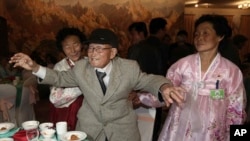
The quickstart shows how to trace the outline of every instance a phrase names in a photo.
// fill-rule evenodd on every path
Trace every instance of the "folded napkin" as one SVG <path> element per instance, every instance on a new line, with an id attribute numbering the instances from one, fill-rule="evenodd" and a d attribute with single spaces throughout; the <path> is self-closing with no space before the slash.
<path id="1" fill-rule="evenodd" d="M 14 141 L 28 141 L 26 137 L 26 131 L 24 130 L 20 130 L 14 134 L 13 137 Z"/>
<path id="2" fill-rule="evenodd" d="M 17 131 L 21 128 L 14 128 L 12 129 L 8 132 L 4 134 L 0 134 L 0 138 L 4 138 L 11 137 L 17 132 L 19 132 Z"/>

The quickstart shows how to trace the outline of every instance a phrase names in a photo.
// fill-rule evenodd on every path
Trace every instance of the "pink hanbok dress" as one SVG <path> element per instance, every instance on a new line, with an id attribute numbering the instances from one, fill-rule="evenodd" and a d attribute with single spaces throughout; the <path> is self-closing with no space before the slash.
<path id="1" fill-rule="evenodd" d="M 50 105 L 50 112 L 49 121 L 54 123 L 54 126 L 57 122 L 62 121 L 66 121 L 68 125 L 68 131 L 75 130 L 78 118 L 77 119 L 77 114 L 82 104 L 84 98 L 82 93 L 80 89 L 78 87 L 62 88 L 58 88 L 53 86 L 52 88 L 51 86 L 50 100 L 51 104 Z M 66 58 L 64 58 L 64 59 L 57 63 L 54 67 L 55 70 L 61 71 L 65 71 L 70 69 L 73 68 L 75 64 L 70 59 Z"/>
<path id="2" fill-rule="evenodd" d="M 218 53 L 206 72 L 201 72 L 200 58 L 199 54 L 193 54 L 181 59 L 171 66 L 167 73 L 167 78 L 171 79 L 171 80 L 175 86 L 180 86 L 186 89 L 187 93 L 184 94 L 186 100 L 181 108 L 174 104 L 172 104 L 159 137 L 158 141 L 229 141 L 230 134 L 229 130 L 231 124 L 243 124 L 246 117 L 245 109 L 246 101 L 246 96 L 244 87 L 242 74 L 238 67 L 223 57 Z M 224 90 L 224 96 L 217 99 L 210 94 L 212 90 Z"/>

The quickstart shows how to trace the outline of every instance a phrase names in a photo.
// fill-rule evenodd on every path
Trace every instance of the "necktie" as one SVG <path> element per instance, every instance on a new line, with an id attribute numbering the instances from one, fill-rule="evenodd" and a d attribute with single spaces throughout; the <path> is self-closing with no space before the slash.
<path id="1" fill-rule="evenodd" d="M 96 70 L 96 74 L 102 89 L 104 95 L 105 95 L 106 89 L 106 87 L 104 83 L 103 79 L 106 75 L 106 73 L 104 72 L 100 72 Z"/>

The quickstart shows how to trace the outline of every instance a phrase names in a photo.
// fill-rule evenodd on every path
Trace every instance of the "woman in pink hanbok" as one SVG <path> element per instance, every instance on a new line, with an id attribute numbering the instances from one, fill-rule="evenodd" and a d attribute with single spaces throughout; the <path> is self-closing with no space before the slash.
<path id="1" fill-rule="evenodd" d="M 204 15 L 195 22 L 194 44 L 198 53 L 186 57 L 179 60 L 168 69 L 167 77 L 170 78 L 175 86 L 180 86 L 186 89 L 185 97 L 186 99 L 184 104 L 180 106 L 172 104 L 168 115 L 160 135 L 158 141 L 229 141 L 230 132 L 229 134 L 230 125 L 237 124 L 243 124 L 246 114 L 244 110 L 246 103 L 246 98 L 242 74 L 239 68 L 231 62 L 220 55 L 219 49 L 223 44 L 231 35 L 231 30 L 226 19 L 222 16 L 214 15 Z"/>
<path id="2" fill-rule="evenodd" d="M 51 86 L 50 99 L 50 114 L 49 121 L 54 123 L 55 126 L 56 122 L 62 121 L 66 121 L 68 125 L 68 130 L 75 130 L 77 121 L 78 120 L 77 115 L 79 109 L 82 105 L 83 99 L 83 95 L 80 89 L 77 87 L 62 88 L 53 86 L 52 88 Z M 86 41 L 86 37 L 79 29 L 75 28 L 65 27 L 67 28 L 63 28 L 58 32 L 56 37 L 58 49 L 64 53 L 66 57 L 62 59 L 62 60 L 55 64 L 54 69 L 60 71 L 66 71 L 74 67 L 76 61 L 80 60 L 82 57 L 82 51 L 84 47 L 84 46 L 83 42 Z"/>

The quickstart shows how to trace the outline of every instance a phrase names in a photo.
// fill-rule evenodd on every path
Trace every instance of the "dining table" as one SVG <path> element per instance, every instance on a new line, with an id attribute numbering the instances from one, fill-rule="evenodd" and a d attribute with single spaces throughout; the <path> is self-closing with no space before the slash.
<path id="1" fill-rule="evenodd" d="M 0 138 L 11 138 L 15 140 L 13 141 L 28 141 L 26 137 L 26 131 L 21 127 L 15 127 L 8 132 L 4 134 L 0 134 Z M 39 131 L 39 137 L 37 141 L 59 141 L 55 133 L 55 137 L 54 135 L 50 140 L 44 138 L 40 133 Z M 84 140 L 81 141 L 91 141 L 87 138 L 89 137 L 85 138 Z"/>

